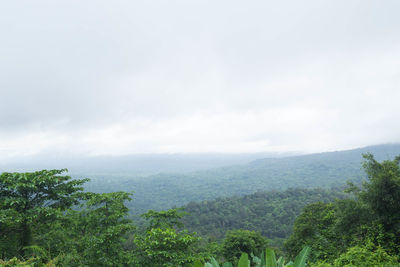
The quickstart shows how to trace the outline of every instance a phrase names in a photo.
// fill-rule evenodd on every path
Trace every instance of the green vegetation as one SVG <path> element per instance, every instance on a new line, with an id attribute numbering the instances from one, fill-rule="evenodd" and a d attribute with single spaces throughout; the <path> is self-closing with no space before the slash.
<path id="1" fill-rule="evenodd" d="M 222 267 L 231 267 L 235 266 L 240 267 L 248 267 L 252 266 L 257 267 L 306 267 L 307 259 L 310 249 L 309 247 L 304 247 L 296 257 L 294 263 L 291 261 L 285 264 L 283 257 L 277 259 L 273 250 L 268 247 L 265 251 L 265 255 L 263 252 L 260 257 L 252 255 L 249 258 L 249 254 L 244 252 L 242 253 L 237 261 L 237 265 L 230 262 L 225 262 Z M 220 267 L 219 263 L 213 258 L 211 258 L 211 261 L 204 264 L 204 267 Z M 198 260 L 194 266 L 197 267 L 203 266 Z"/>
<path id="2" fill-rule="evenodd" d="M 270 239 L 272 245 L 279 245 L 291 234 L 295 219 L 306 205 L 319 201 L 326 202 L 331 202 L 338 198 L 343 198 L 346 196 L 338 190 L 310 189 L 303 189 L 298 188 L 282 191 L 258 192 L 250 195 L 242 196 L 237 196 L 209 201 L 205 201 L 198 203 L 192 202 L 182 208 L 191 215 L 183 217 L 183 222 L 188 229 L 196 232 L 210 240 L 222 240 L 228 230 L 241 229 L 246 229 L 259 232 Z"/>
<path id="3" fill-rule="evenodd" d="M 319 188 L 329 189 L 333 187 L 342 188 L 348 180 L 358 183 L 366 176 L 364 171 L 360 168 L 362 160 L 361 153 L 372 152 L 378 160 L 385 160 L 400 154 L 400 145 L 381 145 L 359 149 L 280 158 L 268 158 L 256 160 L 248 164 L 223 167 L 219 168 L 188 173 L 162 174 L 140 177 L 128 172 L 118 175 L 96 175 L 90 176 L 91 180 L 85 187 L 90 192 L 134 191 L 134 201 L 127 204 L 132 214 L 139 215 L 150 210 L 163 210 L 182 206 L 192 202 L 197 202 L 225 197 L 249 195 L 260 191 L 283 190 L 290 188 Z"/>
<path id="4" fill-rule="evenodd" d="M 185 266 L 197 259 L 196 254 L 196 246 L 199 240 L 199 238 L 183 229 L 180 220 L 185 214 L 175 209 L 172 210 L 159 212 L 150 211 L 142 215 L 150 222 L 144 234 L 142 233 L 137 234 L 134 238 L 134 243 L 136 247 L 136 251 L 134 251 L 136 261 L 135 262 L 135 266 Z"/>
<path id="5" fill-rule="evenodd" d="M 145 227 L 136 227 L 129 217 L 129 210 L 126 205 L 131 199 L 131 193 L 123 192 L 93 193 L 83 191 L 82 186 L 87 179 L 75 180 L 63 174 L 66 170 L 46 170 L 28 173 L 1 173 L 0 178 L 0 266 L 196 266 L 235 266 L 239 267 L 286 266 L 316 266 L 398 266 L 400 250 L 400 157 L 379 162 L 370 154 L 365 154 L 363 166 L 368 178 L 360 186 L 350 183 L 347 190 L 349 198 L 341 198 L 341 193 L 322 190 L 291 189 L 284 192 L 257 193 L 245 198 L 236 198 L 230 210 L 239 209 L 239 213 L 230 218 L 234 220 L 243 220 L 240 229 L 225 227 L 226 231 L 223 241 L 213 242 L 212 238 L 201 238 L 195 233 L 185 228 L 187 210 L 175 209 L 164 211 L 151 210 L 141 216 L 147 221 Z M 246 225 L 256 228 L 259 222 L 265 220 L 265 213 L 273 213 L 277 224 L 283 224 L 285 218 L 294 218 L 297 210 L 306 205 L 295 221 L 292 234 L 285 242 L 282 252 L 279 247 L 276 253 L 280 256 L 277 260 L 274 252 L 269 246 L 270 242 L 260 229 L 247 229 Z M 197 207 L 209 207 L 212 213 L 218 209 L 225 209 L 225 205 L 209 205 L 204 203 Z M 198 208 L 191 220 L 201 216 L 202 210 Z M 296 201 L 300 202 L 299 206 L 289 206 Z M 225 203 L 221 198 L 213 203 Z M 326 200 L 313 203 L 314 200 Z M 223 214 L 218 210 L 214 214 Z"/>
<path id="6" fill-rule="evenodd" d="M 315 203 L 306 207 L 300 216 L 296 219 L 293 233 L 284 245 L 289 256 L 293 256 L 298 249 L 306 245 L 310 246 L 312 250 L 310 257 L 313 262 L 322 261 L 333 264 L 352 264 L 350 258 L 357 257 L 367 260 L 362 254 L 375 253 L 374 260 L 383 263 L 397 261 L 396 255 L 400 253 L 400 217 L 399 213 L 400 201 L 400 155 L 393 160 L 386 160 L 380 163 L 370 154 L 364 154 L 365 161 L 363 165 L 368 175 L 368 180 L 363 183 L 361 187 L 350 184 L 348 192 L 352 194 L 353 199 L 340 200 L 330 203 Z"/>
<path id="7" fill-rule="evenodd" d="M 222 254 L 225 259 L 231 262 L 236 264 L 239 260 L 241 254 L 244 253 L 258 255 L 266 248 L 268 244 L 268 240 L 260 234 L 256 232 L 245 230 L 233 230 L 227 232 L 225 239 L 222 245 Z"/>
<path id="8" fill-rule="evenodd" d="M 17 254 L 22 256 L 26 254 L 24 248 L 31 245 L 34 237 L 32 231 L 36 230 L 38 236 L 46 232 L 48 226 L 54 225 L 60 213 L 71 207 L 73 204 L 77 204 L 82 197 L 79 193 L 82 189 L 81 185 L 88 180 L 71 180 L 71 177 L 59 175 L 66 170 L 56 170 L 48 171 L 45 170 L 31 173 L 2 173 L 0 176 L 0 206 L 1 210 L 0 217 L 1 228 L 0 237 L 0 249 L 2 258 L 6 258 Z"/>

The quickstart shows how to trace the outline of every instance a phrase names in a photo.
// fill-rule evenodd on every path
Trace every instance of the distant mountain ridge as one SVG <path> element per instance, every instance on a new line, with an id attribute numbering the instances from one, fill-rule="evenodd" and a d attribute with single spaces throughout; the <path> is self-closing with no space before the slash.
<path id="1" fill-rule="evenodd" d="M 91 191 L 114 191 L 119 190 L 134 191 L 134 200 L 129 205 L 135 214 L 139 214 L 151 209 L 159 210 L 184 205 L 190 202 L 216 199 L 220 197 L 238 196 L 251 194 L 258 191 L 283 190 L 290 188 L 314 188 L 318 187 L 326 188 L 343 186 L 348 180 L 359 181 L 364 178 L 365 174 L 361 168 L 362 154 L 369 152 L 375 155 L 377 160 L 390 159 L 400 154 L 400 144 L 385 144 L 344 151 L 330 152 L 280 158 L 266 158 L 256 160 L 244 165 L 237 165 L 181 174 L 162 174 L 152 175 L 144 178 L 130 177 L 121 175 L 107 176 L 93 176 L 91 182 L 86 186 Z"/>
<path id="2" fill-rule="evenodd" d="M 266 153 L 239 153 L 235 154 L 227 153 L 185 153 L 163 154 L 137 154 L 118 156 L 94 156 L 54 154 L 51 153 L 10 159 L 0 162 L 0 171 L 14 171 L 18 172 L 31 171 L 45 169 L 58 169 L 67 168 L 71 174 L 80 175 L 113 175 L 146 176 L 161 173 L 180 173 L 191 172 L 233 165 L 246 164 L 256 159 L 267 157 L 282 157 L 294 154 L 292 153 Z"/>
<path id="3" fill-rule="evenodd" d="M 85 189 L 96 192 L 125 191 L 134 191 L 133 200 L 129 205 L 134 214 L 144 213 L 149 209 L 166 209 L 176 206 L 181 206 L 194 201 L 212 200 L 220 197 L 241 196 L 251 194 L 259 191 L 282 190 L 289 188 L 326 188 L 343 186 L 347 180 L 360 181 L 365 175 L 361 168 L 362 154 L 370 152 L 379 160 L 391 159 L 400 153 L 400 144 L 385 144 L 343 151 L 328 152 L 284 157 L 285 154 L 218 154 L 214 153 L 206 154 L 138 155 L 114 157 L 96 157 L 85 160 L 80 158 L 72 159 L 62 156 L 65 161 L 59 161 L 57 156 L 45 161 L 48 157 L 29 160 L 25 161 L 25 167 L 29 170 L 35 170 L 43 168 L 69 168 L 71 176 L 79 178 L 87 177 L 92 179 L 87 185 Z M 0 163 L 0 171 L 24 171 L 16 166 Z M 70 162 L 70 166 L 63 165 Z"/>
<path id="4" fill-rule="evenodd" d="M 328 160 L 337 159 L 339 155 L 341 159 L 345 161 L 350 160 L 354 160 L 355 155 L 362 160 L 362 154 L 368 153 L 372 153 L 376 159 L 380 161 L 393 158 L 395 156 L 399 155 L 400 151 L 400 144 L 395 143 L 393 144 L 385 144 L 370 146 L 359 148 L 346 150 L 332 151 L 328 152 L 314 153 L 302 155 L 295 155 L 286 157 L 278 158 L 266 158 L 254 160 L 249 164 L 255 164 L 261 162 L 275 159 L 276 160 L 282 160 L 295 158 L 302 159 Z"/>

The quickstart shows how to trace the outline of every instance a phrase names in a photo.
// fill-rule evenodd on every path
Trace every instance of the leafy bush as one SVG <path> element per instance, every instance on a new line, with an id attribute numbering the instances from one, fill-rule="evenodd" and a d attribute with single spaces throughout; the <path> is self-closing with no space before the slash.
<path id="1" fill-rule="evenodd" d="M 379 247 L 373 250 L 367 247 L 355 246 L 348 249 L 346 253 L 341 254 L 339 258 L 334 261 L 334 266 L 346 267 L 378 266 L 399 266 L 400 263 L 398 257 L 389 255 L 386 251 Z"/>
<path id="2" fill-rule="evenodd" d="M 58 263 L 58 258 L 56 258 L 47 262 L 48 263 L 43 263 L 43 260 L 39 257 L 32 257 L 25 261 L 18 259 L 15 257 L 7 261 L 4 261 L 0 259 L 0 267 L 51 267 L 60 266 Z"/>
<path id="3" fill-rule="evenodd" d="M 260 258 L 253 256 L 251 262 L 247 253 L 242 253 L 238 262 L 236 266 L 239 267 L 250 267 L 250 265 L 257 267 L 305 267 L 310 250 L 310 247 L 304 247 L 301 252 L 297 255 L 294 263 L 292 262 L 284 263 L 284 260 L 281 256 L 277 261 L 275 254 L 273 250 L 269 248 L 266 249 L 265 254 L 263 253 Z M 213 258 L 211 258 L 210 262 L 205 262 L 204 267 L 220 267 L 217 261 Z M 203 266 L 199 260 L 194 263 L 193 267 L 203 267 Z M 223 263 L 223 267 L 233 267 L 234 265 L 228 262 Z"/>
<path id="4" fill-rule="evenodd" d="M 243 230 L 233 230 L 227 232 L 226 237 L 223 243 L 222 250 L 222 254 L 225 259 L 236 264 L 243 252 L 248 254 L 248 255 L 252 254 L 257 255 L 261 254 L 264 249 L 268 246 L 268 240 L 259 233 L 253 231 Z"/>

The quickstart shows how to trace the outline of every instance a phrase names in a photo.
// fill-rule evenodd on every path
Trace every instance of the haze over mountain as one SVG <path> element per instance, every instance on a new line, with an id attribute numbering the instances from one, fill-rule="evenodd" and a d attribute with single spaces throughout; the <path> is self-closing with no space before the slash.
<path id="1" fill-rule="evenodd" d="M 149 209 L 165 209 L 186 204 L 192 201 L 200 201 L 236 195 L 247 195 L 258 191 L 275 190 L 281 190 L 293 187 L 310 188 L 320 187 L 327 188 L 344 186 L 347 180 L 360 181 L 365 175 L 361 169 L 362 153 L 372 152 L 378 160 L 390 159 L 400 154 L 400 144 L 386 144 L 349 150 L 301 155 L 295 155 L 291 153 L 277 153 L 219 154 L 214 153 L 182 154 L 157 154 L 122 156 L 74 157 L 61 156 L 57 157 L 44 156 L 40 157 L 25 157 L 24 160 L 8 163 L 4 162 L 0 163 L 0 171 L 30 171 L 48 168 L 68 168 L 71 176 L 78 178 L 88 177 L 92 180 L 86 185 L 87 190 L 97 192 L 134 191 L 134 200 L 130 205 L 134 214 L 140 214 Z"/>
<path id="2" fill-rule="evenodd" d="M 186 173 L 163 173 L 143 177 L 128 173 L 111 175 L 95 175 L 89 176 L 93 180 L 86 186 L 88 190 L 98 192 L 123 190 L 134 192 L 133 200 L 129 205 L 133 214 L 140 214 L 150 209 L 165 209 L 186 204 L 192 201 L 200 201 L 236 195 L 247 195 L 258 191 L 279 190 L 298 187 L 303 188 L 320 188 L 343 187 L 347 181 L 359 182 L 366 176 L 361 167 L 363 153 L 373 153 L 378 160 L 390 159 L 400 154 L 400 144 L 387 144 L 344 151 L 330 152 L 288 157 L 258 159 L 246 164 L 229 166 L 212 169 Z"/>
<path id="3" fill-rule="evenodd" d="M 73 155 L 40 155 L 20 157 L 13 160 L 4 161 L 0 162 L 0 171 L 31 171 L 45 169 L 57 169 L 68 168 L 70 175 L 112 175 L 125 174 L 129 176 L 143 176 L 161 173 L 178 173 L 189 172 L 220 167 L 241 164 L 245 164 L 257 159 L 268 157 L 283 157 L 296 154 L 294 153 L 266 153 L 188 153 L 154 154 L 138 154 L 122 156 L 101 156 Z"/>
<path id="4" fill-rule="evenodd" d="M 93 266 L 198 266 L 208 261 L 225 266 L 237 266 L 241 252 L 247 252 L 252 265 L 273 253 L 266 249 L 269 245 L 278 245 L 277 255 L 286 262 L 339 266 L 400 266 L 400 157 L 400 105 L 400 0 L 371 1 L 327 0 L 244 1 L 230 0 L 156 0 L 146 1 L 110 0 L 19 0 L 2 2 L 0 8 L 0 265 L 26 265 Z M 181 229 L 179 206 L 194 214 Z M 352 196 L 341 194 L 348 180 L 354 183 Z M 184 228 L 205 235 L 202 240 Z M 223 239 L 221 244 L 209 242 Z M 247 263 L 244 254 L 241 263 Z"/>

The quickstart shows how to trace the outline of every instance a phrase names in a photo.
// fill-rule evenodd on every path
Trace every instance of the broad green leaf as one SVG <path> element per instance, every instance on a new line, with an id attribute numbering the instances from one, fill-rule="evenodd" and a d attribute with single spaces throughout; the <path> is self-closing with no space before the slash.
<path id="1" fill-rule="evenodd" d="M 211 259 L 211 263 L 213 267 L 220 267 L 218 263 L 215 259 L 215 258 L 212 257 Z"/>
<path id="2" fill-rule="evenodd" d="M 225 262 L 223 265 L 223 267 L 233 267 L 232 263 L 228 262 Z"/>
<path id="3" fill-rule="evenodd" d="M 277 267 L 284 267 L 284 261 L 283 257 L 279 257 L 279 259 L 277 261 Z"/>
<path id="4" fill-rule="evenodd" d="M 305 246 L 302 250 L 296 257 L 294 264 L 294 267 L 305 267 L 306 265 L 307 257 L 309 253 L 311 247 Z"/>
<path id="5" fill-rule="evenodd" d="M 240 258 L 238 263 L 238 267 L 249 267 L 250 265 L 250 261 L 248 259 L 248 254 L 246 253 L 242 253 L 241 257 Z"/>
<path id="6" fill-rule="evenodd" d="M 266 265 L 264 266 L 269 267 L 277 267 L 276 259 L 275 254 L 273 250 L 269 248 L 267 248 L 266 251 Z"/>
<path id="7" fill-rule="evenodd" d="M 265 267 L 263 266 L 267 266 L 266 265 L 265 253 L 264 250 L 260 256 L 261 260 L 260 266 Z"/>
<path id="8" fill-rule="evenodd" d="M 193 267 L 204 267 L 204 263 L 203 265 L 199 259 L 197 259 L 194 263 Z"/>

